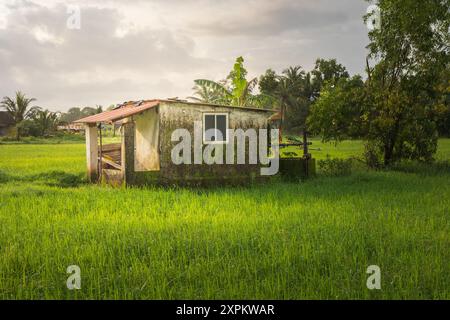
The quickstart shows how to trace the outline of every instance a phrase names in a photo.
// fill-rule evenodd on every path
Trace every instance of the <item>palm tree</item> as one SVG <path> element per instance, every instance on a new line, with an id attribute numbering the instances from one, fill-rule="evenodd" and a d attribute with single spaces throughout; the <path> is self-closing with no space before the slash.
<path id="1" fill-rule="evenodd" d="M 5 108 L 10 115 L 11 115 L 14 120 L 16 127 L 17 132 L 16 137 L 17 141 L 19 141 L 21 136 L 21 129 L 20 125 L 23 120 L 30 118 L 35 114 L 39 107 L 30 107 L 32 102 L 37 100 L 33 98 L 27 98 L 25 94 L 20 91 L 17 91 L 14 99 L 5 96 L 0 104 L 0 108 L 1 107 Z"/>
<path id="2" fill-rule="evenodd" d="M 294 87 L 302 84 L 303 81 L 305 77 L 305 73 L 302 68 L 301 66 L 296 66 L 294 67 L 290 67 L 284 70 L 283 74 L 289 81 L 293 86 Z"/>
<path id="3" fill-rule="evenodd" d="M 194 92 L 193 96 L 187 98 L 197 102 L 209 103 L 222 104 L 227 104 L 231 98 L 230 93 L 226 87 L 225 81 L 217 82 L 210 80 L 203 79 L 194 80 L 195 85 L 193 88 Z"/>
<path id="4" fill-rule="evenodd" d="M 41 135 L 43 136 L 48 132 L 55 129 L 57 125 L 59 117 L 59 114 L 55 112 L 52 112 L 48 110 L 40 110 L 35 113 L 33 120 L 38 124 L 41 131 Z"/>

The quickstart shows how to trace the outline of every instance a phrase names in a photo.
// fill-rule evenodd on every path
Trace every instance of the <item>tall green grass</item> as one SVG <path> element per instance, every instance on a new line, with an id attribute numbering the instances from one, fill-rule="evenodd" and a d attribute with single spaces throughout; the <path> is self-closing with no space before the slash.
<path id="1" fill-rule="evenodd" d="M 0 284 L 0 298 L 5 299 L 214 299 L 417 299 L 450 298 L 450 173 L 447 169 L 418 173 L 413 170 L 374 172 L 361 171 L 346 177 L 333 178 L 319 177 L 303 183 L 274 183 L 244 188 L 185 189 L 141 188 L 116 189 L 86 184 L 83 179 L 85 165 L 84 145 L 0 145 Z M 71 291 L 66 288 L 66 268 L 70 265 L 81 266 L 82 290 Z M 381 269 L 382 289 L 371 291 L 366 288 L 366 270 L 369 265 L 378 265 Z"/>

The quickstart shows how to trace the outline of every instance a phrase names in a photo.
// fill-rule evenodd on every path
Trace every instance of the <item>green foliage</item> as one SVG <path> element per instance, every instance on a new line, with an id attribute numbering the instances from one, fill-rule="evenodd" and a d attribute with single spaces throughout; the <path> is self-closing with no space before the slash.
<path id="1" fill-rule="evenodd" d="M 449 1 L 379 0 L 378 5 L 381 10 L 381 27 L 370 32 L 369 56 L 367 66 L 368 78 L 363 87 L 360 79 L 334 81 L 333 85 L 325 86 L 312 111 L 309 122 L 315 131 L 323 135 L 325 141 L 332 140 L 338 141 L 351 137 L 365 137 L 367 162 L 375 166 L 380 162 L 384 167 L 402 159 L 411 159 L 425 161 L 430 161 L 436 152 L 438 135 L 437 129 L 440 117 L 439 109 L 445 109 L 445 102 L 447 98 L 443 98 L 447 82 L 442 80 L 449 71 L 448 32 L 450 21 Z M 370 67 L 369 58 L 376 62 L 375 67 Z M 364 19 L 371 19 L 369 14 Z"/>
<path id="2" fill-rule="evenodd" d="M 193 87 L 194 95 L 187 98 L 197 102 L 217 104 L 228 104 L 230 100 L 230 94 L 226 88 L 224 84 L 204 79 L 194 80 L 195 86 Z"/>
<path id="3" fill-rule="evenodd" d="M 309 114 L 311 106 L 319 95 L 324 86 L 332 86 L 342 78 L 348 78 L 348 74 L 344 66 L 337 63 L 335 59 L 329 60 L 317 59 L 315 67 L 312 71 L 307 73 L 299 66 L 290 67 L 284 70 L 281 75 L 277 75 L 273 70 L 268 69 L 265 74 L 260 77 L 259 86 L 261 92 L 272 97 L 273 101 L 281 110 L 283 118 L 282 126 L 289 131 L 308 131 L 307 124 L 307 118 Z"/>
<path id="4" fill-rule="evenodd" d="M 278 76 L 275 71 L 271 70 L 273 69 L 270 69 L 266 70 L 265 74 L 261 75 L 258 83 L 260 92 L 267 95 L 271 96 L 275 96 L 278 86 Z"/>
<path id="5" fill-rule="evenodd" d="M 317 59 L 315 64 L 315 68 L 311 72 L 312 77 L 311 84 L 312 94 L 315 100 L 319 96 L 322 89 L 325 85 L 331 86 L 336 84 L 340 79 L 345 79 L 350 77 L 345 67 L 341 64 L 337 63 L 337 59 L 324 60 L 326 59 Z"/>
<path id="6" fill-rule="evenodd" d="M 229 77 L 227 77 L 231 79 L 232 86 L 231 87 L 232 91 L 231 95 L 232 99 L 232 105 L 238 105 L 236 106 L 244 105 L 245 99 L 248 93 L 248 87 L 250 84 L 246 79 L 247 72 L 243 65 L 244 60 L 242 57 L 238 57 L 234 65 L 233 70 Z"/>
<path id="7" fill-rule="evenodd" d="M 194 80 L 195 85 L 193 89 L 195 95 L 187 98 L 197 102 L 221 104 L 236 106 L 259 107 L 271 107 L 266 104 L 271 101 L 269 101 L 267 96 L 263 94 L 259 95 L 254 95 L 252 93 L 258 82 L 256 77 L 248 82 L 246 78 L 247 72 L 243 65 L 244 61 L 243 57 L 238 57 L 234 65 L 233 69 L 225 80 L 218 82 L 212 80 L 202 79 Z"/>
<path id="8" fill-rule="evenodd" d="M 23 121 L 17 126 L 20 128 L 22 137 L 29 137 L 27 136 L 35 137 L 42 136 L 42 129 L 39 125 L 39 123 L 31 119 L 28 119 Z M 20 139 L 23 140 L 24 138 Z"/>
<path id="9" fill-rule="evenodd" d="M 99 105 L 98 104 L 95 108 L 91 107 L 85 107 L 81 109 L 82 108 L 76 107 L 71 108 L 66 112 L 60 113 L 60 117 L 59 122 L 62 123 L 67 124 L 85 117 L 97 114 L 103 112 L 103 107 Z M 111 106 L 107 109 L 111 110 L 110 109 L 115 106 Z"/>
<path id="10" fill-rule="evenodd" d="M 411 0 L 401 1 L 381 0 L 377 3 L 381 11 L 381 28 L 373 30 L 369 35 L 371 41 L 368 47 L 370 52 L 369 58 L 379 61 L 369 72 L 367 87 L 368 105 L 365 113 L 368 119 L 368 141 L 378 141 L 371 147 L 378 148 L 383 155 L 384 166 L 402 159 L 430 160 L 437 149 L 437 128 L 436 124 L 439 93 L 436 89 L 441 80 L 442 69 L 449 69 L 448 32 L 450 24 L 450 1 L 427 0 L 418 2 Z"/>
<path id="11" fill-rule="evenodd" d="M 20 140 L 22 133 L 21 123 L 25 120 L 31 118 L 34 114 L 39 108 L 37 107 L 31 107 L 31 104 L 37 99 L 31 98 L 27 98 L 25 94 L 18 90 L 14 98 L 4 97 L 0 104 L 0 107 L 4 108 L 11 116 L 13 118 L 16 125 L 16 139 Z"/>
<path id="12" fill-rule="evenodd" d="M 450 160 L 438 161 L 427 163 L 420 162 L 408 160 L 403 160 L 392 165 L 388 168 L 393 171 L 417 174 L 424 176 L 437 175 L 441 175 L 445 173 L 450 173 Z"/>
<path id="13" fill-rule="evenodd" d="M 351 78 L 342 78 L 333 83 L 327 83 L 321 92 L 320 96 L 311 108 L 311 113 L 308 119 L 308 126 L 311 132 L 320 135 L 326 143 L 331 140 L 339 141 L 350 138 L 358 138 L 365 135 L 364 128 L 364 124 L 366 124 L 365 116 L 363 108 L 365 95 L 364 88 L 364 83 L 359 75 Z"/>
<path id="14" fill-rule="evenodd" d="M 439 94 L 440 98 L 437 104 L 436 108 L 438 117 L 437 124 L 437 128 L 440 135 L 443 136 L 450 137 L 450 69 L 447 68 L 443 70 L 441 83 L 437 85 L 437 90 Z"/>
<path id="15" fill-rule="evenodd" d="M 352 159 L 343 159 L 326 157 L 328 159 L 318 160 L 318 164 L 320 171 L 320 173 L 326 176 L 344 176 L 351 175 L 352 171 Z"/>
<path id="16" fill-rule="evenodd" d="M 32 119 L 35 124 L 39 129 L 39 135 L 41 136 L 45 136 L 45 135 L 56 131 L 59 120 L 59 114 L 48 110 L 39 110 L 34 114 Z"/>
<path id="17" fill-rule="evenodd" d="M 232 99 L 232 95 L 227 87 L 226 81 L 216 82 L 211 80 L 203 79 L 194 80 L 195 86 L 193 89 L 195 90 L 194 94 L 198 97 L 189 97 L 190 99 L 198 102 L 220 104 L 231 104 Z"/>

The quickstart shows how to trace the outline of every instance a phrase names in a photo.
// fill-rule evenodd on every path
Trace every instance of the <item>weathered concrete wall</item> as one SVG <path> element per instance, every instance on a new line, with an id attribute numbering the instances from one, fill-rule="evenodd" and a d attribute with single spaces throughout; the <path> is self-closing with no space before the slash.
<path id="1" fill-rule="evenodd" d="M 123 124 L 121 128 L 122 138 L 121 154 L 122 168 L 122 172 L 123 182 L 126 184 L 133 185 L 135 181 L 134 174 L 135 173 L 134 166 L 134 143 L 135 127 L 134 123 L 131 118 L 127 118 Z"/>
<path id="2" fill-rule="evenodd" d="M 202 122 L 204 113 L 229 113 L 229 129 L 267 129 L 267 120 L 271 114 L 267 112 L 243 109 L 204 105 L 162 102 L 154 114 L 146 115 L 147 113 L 127 119 L 122 128 L 123 132 L 122 159 L 124 182 L 128 185 L 161 184 L 168 185 L 191 185 L 246 184 L 250 182 L 264 180 L 269 178 L 260 174 L 261 164 L 248 164 L 248 157 L 246 160 L 246 164 L 194 164 L 194 145 L 192 139 L 191 154 L 192 164 L 175 165 L 172 161 L 171 154 L 173 147 L 180 143 L 171 141 L 172 132 L 177 129 L 187 129 L 194 140 L 194 121 Z M 147 161 L 146 156 L 150 156 L 150 150 L 159 155 L 159 170 L 140 166 Z M 159 127 L 159 139 L 155 139 L 155 114 Z M 245 147 L 247 156 L 249 151 L 248 141 Z M 226 145 L 224 145 L 224 163 L 226 156 Z M 208 145 L 202 145 L 202 151 Z M 146 151 L 141 154 L 138 149 Z M 154 157 L 150 162 L 155 163 Z M 143 135 L 139 139 L 137 135 Z M 237 158 L 235 145 L 235 156 Z M 135 159 L 142 156 L 140 160 Z"/>
<path id="3" fill-rule="evenodd" d="M 133 117 L 135 124 L 135 145 L 134 168 L 136 172 L 144 171 L 159 171 L 160 167 L 159 146 L 159 117 L 157 108 L 153 108 L 143 113 Z"/>
<path id="4" fill-rule="evenodd" d="M 237 184 L 268 178 L 260 175 L 261 164 L 248 164 L 248 158 L 246 164 L 236 165 L 238 164 L 194 164 L 194 145 L 191 146 L 192 164 L 185 164 L 177 165 L 172 162 L 171 155 L 172 148 L 180 142 L 171 142 L 171 135 L 174 130 L 182 128 L 187 129 L 194 140 L 194 121 L 202 121 L 204 113 L 214 112 L 215 113 L 229 113 L 229 129 L 267 129 L 267 119 L 272 114 L 262 111 L 247 110 L 236 108 L 231 108 L 214 106 L 164 102 L 160 104 L 159 110 L 160 122 L 160 161 L 161 165 L 160 172 L 160 179 L 161 183 L 204 184 L 228 183 Z M 224 163 L 225 163 L 226 151 L 224 149 Z M 245 149 L 248 156 L 248 143 Z M 206 147 L 204 144 L 202 150 Z"/>

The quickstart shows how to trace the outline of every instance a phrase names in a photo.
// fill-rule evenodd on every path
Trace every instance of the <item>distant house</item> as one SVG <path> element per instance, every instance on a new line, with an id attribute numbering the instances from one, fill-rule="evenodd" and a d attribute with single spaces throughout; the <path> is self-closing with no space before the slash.
<path id="1" fill-rule="evenodd" d="M 84 131 L 84 125 L 79 123 L 70 123 L 72 124 L 61 125 L 57 126 L 57 130 L 60 131 L 73 133 L 77 133 L 83 131 Z"/>
<path id="2" fill-rule="evenodd" d="M 196 184 L 229 182 L 237 184 L 261 179 L 260 169 L 265 165 L 247 160 L 244 164 L 198 163 L 195 153 L 200 151 L 202 157 L 206 147 L 218 144 L 225 145 L 230 144 L 229 129 L 243 129 L 239 132 L 245 132 L 249 129 L 268 131 L 270 117 L 277 111 L 264 109 L 195 103 L 179 100 L 146 100 L 144 101 L 124 103 L 113 110 L 94 115 L 75 121 L 78 124 L 84 124 L 86 129 L 86 144 L 88 173 L 92 182 L 100 180 L 113 184 L 141 185 L 146 184 Z M 198 139 L 187 146 L 191 155 L 186 156 L 187 162 L 179 163 L 173 159 L 174 147 L 182 141 L 179 136 L 180 132 Z M 116 124 L 121 123 L 121 143 L 103 145 L 101 124 Z M 244 149 L 248 151 L 249 143 L 244 143 Z M 265 146 L 269 145 L 266 137 Z M 199 143 L 198 134 L 201 138 Z"/>
<path id="3" fill-rule="evenodd" d="M 4 111 L 0 111 L 0 136 L 4 136 L 8 134 L 10 130 L 14 127 L 15 123 L 13 118 L 8 112 Z"/>

